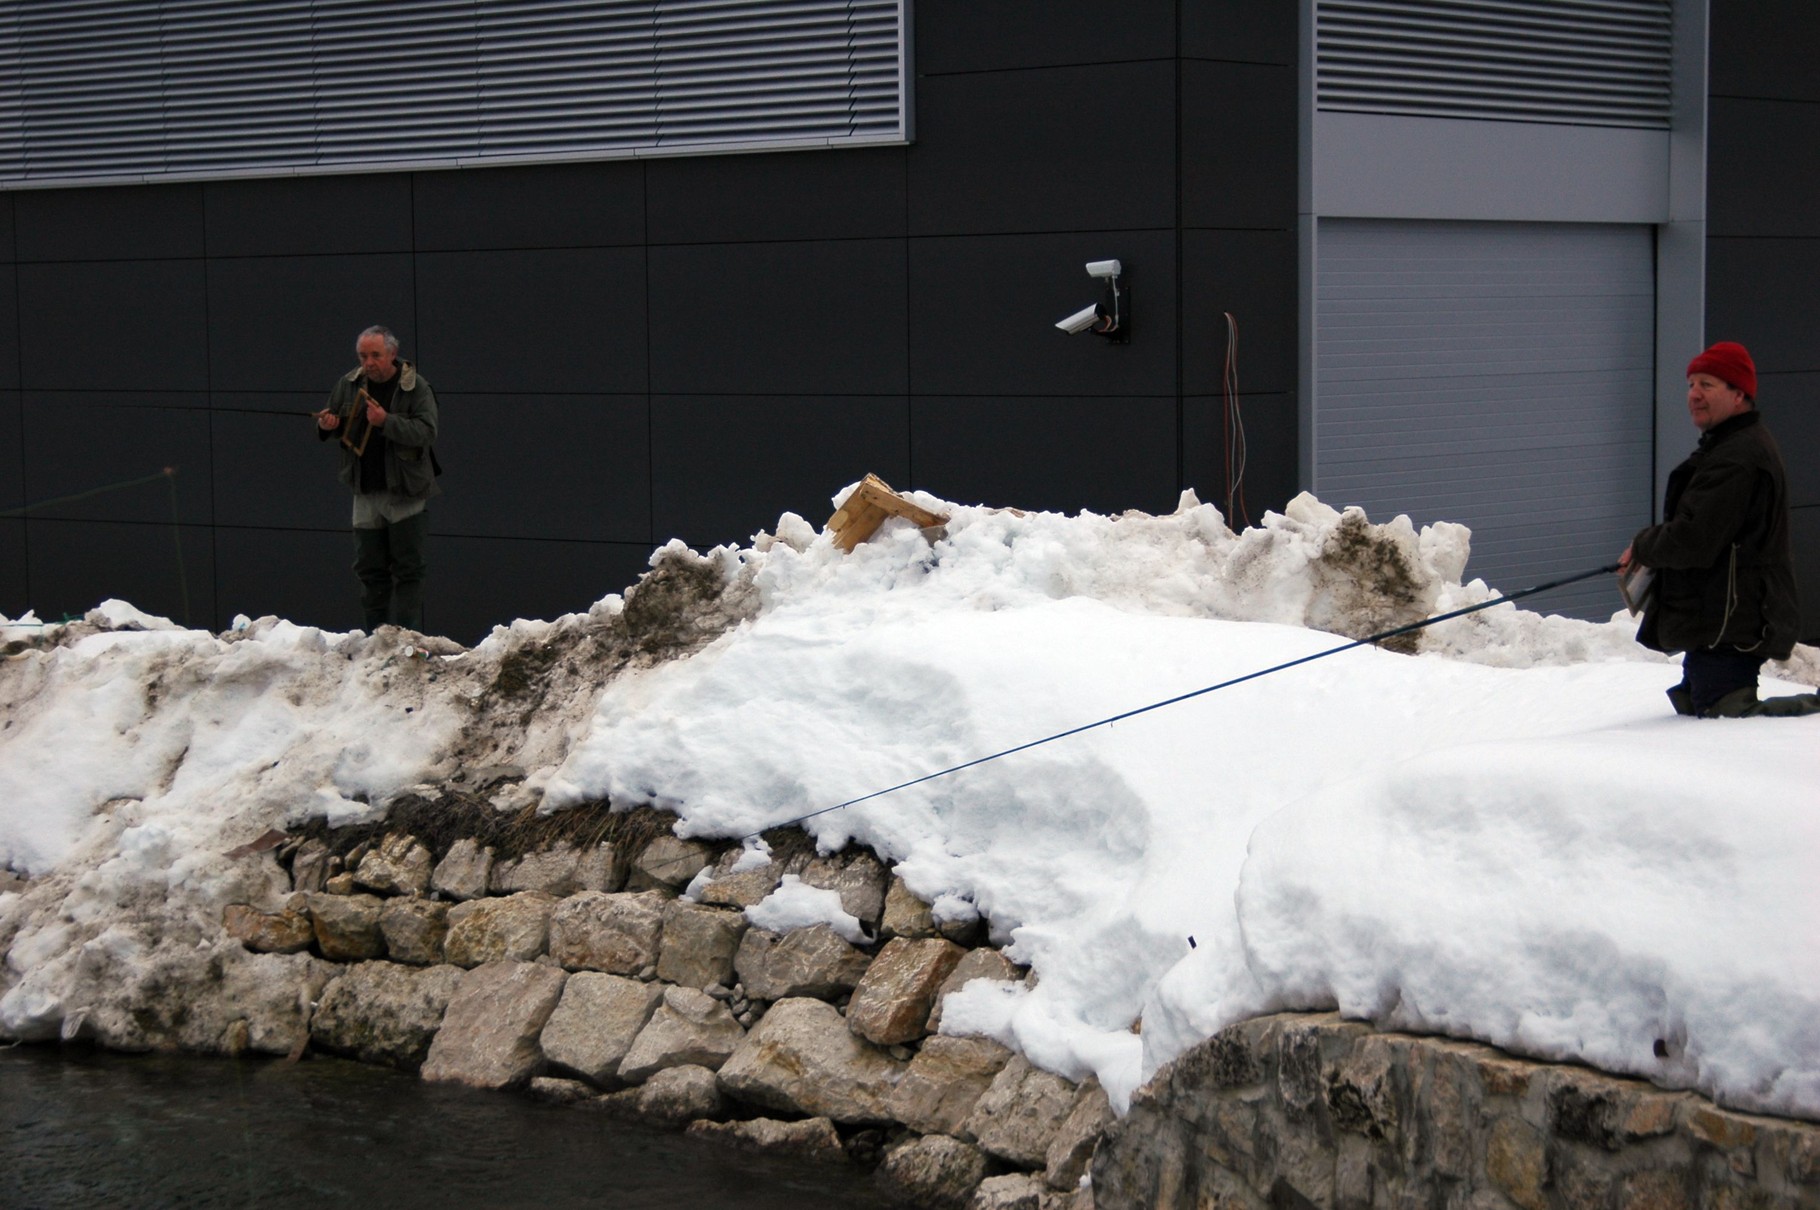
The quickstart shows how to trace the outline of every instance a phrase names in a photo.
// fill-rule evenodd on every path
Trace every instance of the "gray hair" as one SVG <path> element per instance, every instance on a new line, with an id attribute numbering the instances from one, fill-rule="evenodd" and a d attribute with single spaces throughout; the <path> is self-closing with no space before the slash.
<path id="1" fill-rule="evenodd" d="M 396 357 L 399 346 L 399 342 L 395 334 L 386 327 L 379 325 L 374 325 L 361 332 L 357 338 L 357 349 L 359 340 L 369 336 L 378 336 L 382 338 L 389 353 Z"/>

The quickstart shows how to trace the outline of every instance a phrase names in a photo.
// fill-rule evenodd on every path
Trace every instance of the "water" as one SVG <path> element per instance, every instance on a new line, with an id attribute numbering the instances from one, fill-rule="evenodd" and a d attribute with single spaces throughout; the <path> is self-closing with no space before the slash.
<path id="1" fill-rule="evenodd" d="M 402 1073 L 321 1057 L 300 1063 L 120 1055 L 42 1046 L 0 1050 L 0 1206 L 8 1210 L 91 1208 L 384 1206 L 389 1210 L 534 1207 L 538 1210 L 609 1206 L 616 1210 L 814 1210 L 838 1207 L 865 1210 L 886 1205 L 860 1170 L 842 1165 L 785 1162 L 628 1124 L 588 1110 L 537 1103 L 521 1096 L 430 1085 Z"/>

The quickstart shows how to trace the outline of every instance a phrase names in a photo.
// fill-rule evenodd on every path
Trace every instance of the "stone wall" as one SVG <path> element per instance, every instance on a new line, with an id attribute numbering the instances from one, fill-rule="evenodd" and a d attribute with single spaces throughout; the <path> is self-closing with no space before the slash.
<path id="1" fill-rule="evenodd" d="M 1528 1062 L 1481 1045 L 1383 1032 L 1336 1016 L 1283 1014 L 1234 1025 L 1179 1058 L 1136 1094 L 1128 1115 L 1111 1126 L 1093 1164 L 1093 1187 L 1101 1207 L 1301 1210 L 1305 1208 L 1422 1207 L 1488 1210 L 1670 1210 L 1820 1207 L 1820 1126 L 1726 1111 L 1702 1098 L 1573 1066 Z"/>
<path id="2" fill-rule="evenodd" d="M 975 978 L 1022 979 L 1026 974 L 981 940 L 978 922 L 944 924 L 867 850 L 820 856 L 796 833 L 757 869 L 746 850 L 679 839 L 661 830 L 618 827 L 615 840 L 568 839 L 504 856 L 482 837 L 392 833 L 296 836 L 261 858 L 280 862 L 294 890 L 283 902 L 229 906 L 224 929 L 250 951 L 312 955 L 323 983 L 308 1016 L 308 1046 L 477 1088 L 514 1090 L 749 1146 L 872 1164 L 887 1192 L 908 1205 L 1057 1210 L 1091 1200 L 1082 1178 L 1110 1114 L 1104 1091 L 1041 1071 L 990 1040 L 935 1036 L 942 997 Z M 744 914 L 789 876 L 836 893 L 866 934 L 855 945 L 824 924 L 779 934 L 752 927 Z"/>

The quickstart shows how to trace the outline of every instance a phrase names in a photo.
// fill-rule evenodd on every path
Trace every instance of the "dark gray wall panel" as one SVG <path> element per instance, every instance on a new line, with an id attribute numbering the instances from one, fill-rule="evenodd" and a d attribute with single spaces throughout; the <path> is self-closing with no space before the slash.
<path id="1" fill-rule="evenodd" d="M 1112 5 L 1101 0 L 1046 0 L 1039 4 L 981 3 L 977 0 L 920 0 L 915 6 L 916 70 L 926 75 L 1021 68 L 1113 63 L 1129 60 L 1169 58 L 1175 54 L 1175 4 L 1169 0 L 1126 0 Z"/>
<path id="2" fill-rule="evenodd" d="M 1812 507 L 1820 506 L 1820 436 L 1820 371 L 1794 374 L 1760 375 L 1758 405 L 1772 428 L 1786 465 L 1792 505 Z M 1820 594 L 1820 583 L 1816 583 L 1812 591 Z"/>
<path id="3" fill-rule="evenodd" d="M 477 536 L 651 543 L 648 403 L 645 396 L 566 395 L 550 396 L 449 393 L 438 396 L 441 420 L 437 451 L 446 472 L 439 483 L 445 494 L 431 503 L 433 532 Z"/>
<path id="4" fill-rule="evenodd" d="M 18 258 L 22 261 L 193 258 L 204 254 L 202 186 L 192 184 L 171 185 L 59 190 L 23 190 L 15 194 Z"/>
<path id="5" fill-rule="evenodd" d="M 58 389 L 203 390 L 208 386 L 209 323 L 204 283 L 205 269 L 202 261 L 124 261 L 99 263 L 21 264 L 18 268 L 22 386 Z"/>
<path id="6" fill-rule="evenodd" d="M 216 629 L 227 628 L 238 613 L 254 619 L 273 614 L 297 623 L 337 631 L 362 627 L 358 583 L 352 570 L 354 552 L 352 532 L 346 527 L 333 531 L 247 528 L 225 525 L 214 530 L 217 615 L 213 624 Z M 435 542 L 429 549 L 432 577 L 437 573 Z"/>
<path id="7" fill-rule="evenodd" d="M 210 528 L 185 525 L 176 533 L 171 525 L 142 525 L 95 521 L 33 520 L 27 524 L 31 605 L 46 622 L 81 615 L 108 598 L 124 599 L 143 611 L 199 627 L 211 627 L 214 616 L 213 557 Z"/>
<path id="8" fill-rule="evenodd" d="M 838 489 L 872 472 L 899 488 L 909 485 L 909 407 L 905 397 L 657 396 L 652 407 L 653 504 L 656 542 L 679 536 L 697 548 L 724 542 L 743 543 L 756 531 L 772 529 L 782 512 L 794 511 L 819 528 L 833 511 L 830 498 Z"/>
<path id="9" fill-rule="evenodd" d="M 1820 239 L 1748 239 L 1716 238 L 1708 240 L 1706 330 L 1708 341 L 1735 340 L 1748 346 L 1761 374 L 1820 370 L 1820 343 L 1815 340 L 1816 327 L 1820 324 Z"/>
<path id="10" fill-rule="evenodd" d="M 911 234 L 954 234 L 1168 227 L 1175 222 L 1175 118 L 1173 61 L 926 78 L 918 82 L 918 143 L 908 151 Z M 1293 109 L 1289 155 L 1294 152 Z"/>
<path id="11" fill-rule="evenodd" d="M 1176 388 L 1175 244 L 1169 232 L 1109 231 L 1094 233 L 912 240 L 910 245 L 911 379 L 915 394 L 1000 395 L 1174 395 Z M 1054 323 L 1102 297 L 1102 284 L 1085 273 L 1085 262 L 1112 258 L 1122 260 L 1132 297 L 1132 337 L 1129 345 L 1113 345 L 1091 333 L 1066 335 Z"/>
<path id="12" fill-rule="evenodd" d="M 414 175 L 415 244 L 419 250 L 495 249 L 640 244 L 645 239 L 644 162 L 613 161 L 596 163 L 487 168 L 424 172 Z"/>
<path id="13" fill-rule="evenodd" d="M 332 376 L 315 389 L 292 391 L 212 391 L 208 400 L 211 409 L 218 412 L 244 412 L 281 413 L 298 416 L 303 424 L 309 423 L 303 414 L 317 411 L 325 405 L 333 383 Z M 342 373 L 354 367 L 355 360 L 350 341 L 348 355 Z"/>
<path id="14" fill-rule="evenodd" d="M 484 639 L 493 626 L 507 624 L 515 618 L 554 618 L 568 612 L 583 612 L 608 593 L 621 593 L 647 570 L 651 548 L 644 544 L 583 543 L 482 538 L 434 537 L 429 548 L 430 567 L 426 598 L 426 624 L 430 630 L 469 645 Z"/>
<path id="15" fill-rule="evenodd" d="M 411 178 L 408 174 L 307 176 L 216 182 L 206 185 L 207 247 L 210 256 L 273 256 L 346 253 L 399 252 L 411 250 Z"/>
<path id="16" fill-rule="evenodd" d="M 1813 199 L 1820 194 L 1820 103 L 1769 101 L 1714 97 L 1709 110 L 1709 206 L 1707 228 L 1709 236 L 1741 236 L 1820 237 L 1820 215 L 1816 215 Z M 1774 188 L 1761 187 L 1766 174 L 1774 180 Z"/>
<path id="17" fill-rule="evenodd" d="M 1751 96 L 1820 101 L 1820 74 L 1814 67 L 1820 60 L 1820 10 L 1809 0 L 1712 0 L 1710 23 L 1710 92 L 1716 96 Z"/>
<path id="18" fill-rule="evenodd" d="M 15 192 L 0 192 L 0 262 L 10 263 L 16 259 L 14 204 Z"/>
<path id="19" fill-rule="evenodd" d="M 1218 4 L 1191 0 L 1181 2 L 1181 54 L 1186 58 L 1276 64 L 1292 66 L 1297 62 L 1299 5 L 1281 0 L 1224 0 Z"/>
<path id="20" fill-rule="evenodd" d="M 215 259 L 209 263 L 208 332 L 211 384 L 217 390 L 321 390 L 325 397 L 335 378 L 358 364 L 353 348 L 360 331 L 372 324 L 384 324 L 400 336 L 402 357 L 418 361 L 412 259 L 407 253 L 366 255 Z M 436 374 L 426 366 L 428 379 L 436 385 Z"/>
<path id="21" fill-rule="evenodd" d="M 10 264 L 0 264 L 0 390 L 19 386 L 20 366 L 20 348 L 18 335 L 17 276 L 15 267 Z"/>
<path id="22" fill-rule="evenodd" d="M 595 249 L 422 253 L 416 258 L 419 347 L 424 371 L 438 391 L 486 391 L 639 392 L 647 387 L 644 332 L 645 254 L 642 249 Z"/>
<path id="23" fill-rule="evenodd" d="M 20 519 L 0 518 L 0 613 L 10 618 L 19 618 L 31 607 L 28 587 L 26 546 L 26 522 Z"/>
<path id="24" fill-rule="evenodd" d="M 1114 513 L 1134 508 L 1150 512 L 1172 512 L 1179 494 L 1176 465 L 1176 403 L 1170 398 L 912 399 L 912 485 L 954 501 L 1023 508 Z"/>
<path id="25" fill-rule="evenodd" d="M 211 520 L 209 417 L 206 410 L 113 405 L 76 392 L 23 392 L 24 470 L 27 498 L 38 501 L 109 488 L 175 468 L 178 515 L 185 524 L 208 524 Z M 34 517 L 150 523 L 168 523 L 172 516 L 172 484 L 164 479 L 114 490 L 32 513 Z"/>
<path id="26" fill-rule="evenodd" d="M 1798 589 L 1801 594 L 1802 612 L 1801 641 L 1811 644 L 1820 644 L 1820 506 L 1794 509 L 1791 518 L 1791 533 L 1794 549 Z"/>
<path id="27" fill-rule="evenodd" d="M 900 240 L 843 241 L 652 247 L 650 251 L 651 391 L 671 394 L 782 393 L 823 394 L 900 394 L 906 391 L 904 242 Z"/>
<path id="28" fill-rule="evenodd" d="M 1189 393 L 1219 393 L 1228 344 L 1225 313 L 1231 312 L 1238 328 L 1237 367 L 1241 392 L 1286 392 L 1295 389 L 1298 353 L 1297 253 L 1295 235 L 1287 231 L 1188 230 L 1184 232 L 1183 288 L 1184 390 Z"/>
<path id="29" fill-rule="evenodd" d="M 1239 483 L 1243 507 L 1237 498 L 1228 523 L 1235 530 L 1258 523 L 1266 510 L 1280 511 L 1298 492 L 1297 400 L 1293 394 L 1244 394 L 1239 397 L 1239 418 L 1243 427 L 1246 455 Z M 1217 505 L 1225 515 L 1225 453 L 1223 433 L 1223 399 L 1217 396 L 1184 399 L 1183 438 L 1184 486 L 1193 488 L 1201 502 Z"/>
<path id="30" fill-rule="evenodd" d="M 1182 65 L 1182 221 L 1189 227 L 1238 227 L 1292 229 L 1296 226 L 1298 143 L 1297 75 L 1294 67 L 1184 61 Z"/>
<path id="31" fill-rule="evenodd" d="M 732 156 L 659 158 L 648 163 L 649 237 L 653 243 L 719 242 L 890 237 L 905 234 L 905 148 L 881 148 Z"/>
<path id="32" fill-rule="evenodd" d="M 0 512 L 21 508 L 28 503 L 25 493 L 24 464 L 24 443 L 22 433 L 21 401 L 17 392 L 0 390 Z"/>
<path id="33" fill-rule="evenodd" d="M 221 525 L 299 529 L 347 528 L 351 521 L 350 491 L 337 479 L 340 449 L 335 440 L 318 440 L 314 424 L 306 417 L 270 412 L 235 412 L 216 410 L 209 415 L 212 442 L 215 517 Z"/>

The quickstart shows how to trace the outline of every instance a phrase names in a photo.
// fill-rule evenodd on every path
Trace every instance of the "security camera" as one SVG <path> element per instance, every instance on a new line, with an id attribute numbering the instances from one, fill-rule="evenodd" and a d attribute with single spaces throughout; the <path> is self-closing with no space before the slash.
<path id="1" fill-rule="evenodd" d="M 1119 276 L 1122 272 L 1121 263 L 1117 258 L 1086 263 L 1085 268 L 1089 275 L 1096 278 L 1113 278 Z"/>
<path id="2" fill-rule="evenodd" d="M 1087 330 L 1101 319 L 1100 304 L 1089 304 L 1079 311 L 1056 323 L 1057 328 L 1069 334 L 1077 334 Z"/>

